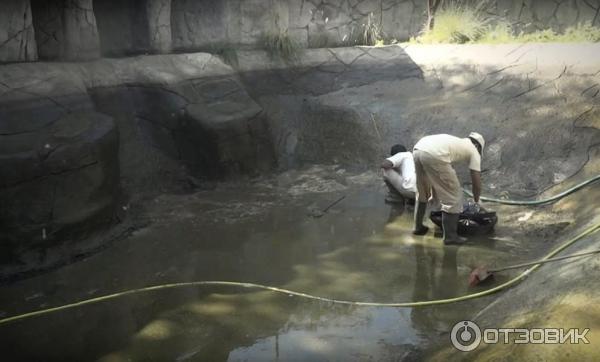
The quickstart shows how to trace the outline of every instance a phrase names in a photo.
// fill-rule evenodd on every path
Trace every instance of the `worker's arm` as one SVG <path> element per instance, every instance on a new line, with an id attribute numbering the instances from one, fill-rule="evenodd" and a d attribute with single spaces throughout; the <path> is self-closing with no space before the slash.
<path id="1" fill-rule="evenodd" d="M 472 188 L 473 198 L 476 203 L 479 203 L 481 192 L 481 172 L 472 170 L 470 170 L 472 183 Z"/>
<path id="2" fill-rule="evenodd" d="M 391 161 L 386 159 L 387 160 L 384 160 L 381 166 L 381 168 L 386 169 L 391 169 L 395 166 L 394 165 Z"/>

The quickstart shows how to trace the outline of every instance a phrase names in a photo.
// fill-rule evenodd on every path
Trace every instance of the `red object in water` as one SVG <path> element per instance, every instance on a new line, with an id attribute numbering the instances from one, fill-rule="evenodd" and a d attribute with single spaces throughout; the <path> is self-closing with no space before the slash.
<path id="1" fill-rule="evenodd" d="M 469 278 L 469 287 L 473 287 L 488 279 L 493 276 L 493 273 L 487 270 L 486 268 L 482 267 L 477 267 L 470 273 Z"/>

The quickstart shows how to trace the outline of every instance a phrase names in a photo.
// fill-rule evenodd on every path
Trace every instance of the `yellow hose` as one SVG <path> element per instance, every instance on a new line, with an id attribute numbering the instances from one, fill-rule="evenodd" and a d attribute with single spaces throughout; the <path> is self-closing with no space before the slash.
<path id="1" fill-rule="evenodd" d="M 22 314 L 2 319 L 0 319 L 0 325 L 24 319 L 82 306 L 109 300 L 129 295 L 174 288 L 200 286 L 227 286 L 249 288 L 266 290 L 307 299 L 332 303 L 356 306 L 377 307 L 421 307 L 454 303 L 474 299 L 492 294 L 507 288 L 517 283 L 539 267 L 541 264 L 536 264 L 512 279 L 502 284 L 484 291 L 453 298 L 414 302 L 387 303 L 367 302 L 361 302 L 332 299 L 265 285 L 251 283 L 224 281 L 203 281 L 175 283 L 144 287 L 125 291 L 89 299 L 65 305 Z M 545 260 L 554 256 L 574 243 L 582 238 L 595 232 L 600 229 L 600 223 L 599 223 L 588 228 L 581 233 L 563 243 L 563 244 L 546 255 L 542 260 Z"/>

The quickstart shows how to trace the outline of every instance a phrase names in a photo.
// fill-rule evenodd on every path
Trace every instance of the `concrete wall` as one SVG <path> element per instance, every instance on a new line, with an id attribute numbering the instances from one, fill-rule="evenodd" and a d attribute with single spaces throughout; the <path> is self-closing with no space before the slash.
<path id="1" fill-rule="evenodd" d="M 37 59 L 37 50 L 32 23 L 31 7 L 29 0 L 1 0 L 0 5 L 0 62 L 23 61 L 32 61 Z"/>
<path id="2" fill-rule="evenodd" d="M 265 34 L 282 31 L 288 32 L 301 46 L 315 48 L 354 45 L 356 36 L 369 20 L 378 26 L 386 39 L 403 41 L 418 34 L 425 20 L 425 0 L 224 0 L 220 1 L 204 0 L 51 0 L 1 0 L 3 6 L 0 12 L 0 62 L 36 60 L 38 51 L 41 59 L 58 60 L 86 60 L 106 56 L 123 56 L 148 53 L 191 52 L 201 50 L 220 50 L 231 47 L 259 48 Z M 575 24 L 587 22 L 600 26 L 600 0 L 570 0 L 556 1 L 534 0 L 491 0 L 486 10 L 491 17 L 500 16 L 509 20 L 516 28 L 527 32 L 550 27 L 558 31 Z"/>
<path id="3" fill-rule="evenodd" d="M 146 197 L 162 192 L 180 192 L 208 185 L 216 180 L 233 176 L 254 175 L 271 170 L 276 163 L 263 110 L 246 92 L 233 69 L 223 63 L 218 57 L 205 53 L 178 55 L 163 55 L 73 63 L 19 63 L 0 66 L 0 198 L 0 251 L 36 245 L 52 245 L 114 222 L 119 211 L 122 191 L 131 205 L 137 205 Z"/>
<path id="4" fill-rule="evenodd" d="M 600 26 L 600 0 L 569 0 L 557 1 L 535 0 L 496 0 L 491 4 L 489 12 L 496 15 L 504 16 L 513 23 L 522 27 L 524 31 L 529 31 L 543 29 L 550 27 L 556 30 L 561 31 L 570 26 L 584 22 L 589 22 L 596 26 Z"/>
<path id="5" fill-rule="evenodd" d="M 33 21 L 40 59 L 49 60 L 86 60 L 98 58 L 100 54 L 98 34 L 92 0 L 55 0 L 51 1 L 41 0 L 32 0 Z"/>

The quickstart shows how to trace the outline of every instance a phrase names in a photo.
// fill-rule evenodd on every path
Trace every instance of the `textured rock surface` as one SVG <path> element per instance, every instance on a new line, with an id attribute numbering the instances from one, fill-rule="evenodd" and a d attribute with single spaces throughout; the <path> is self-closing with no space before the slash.
<path id="1" fill-rule="evenodd" d="M 32 61 L 37 60 L 37 49 L 32 22 L 31 6 L 29 0 L 6 0 L 2 2 L 2 8 L 0 12 L 0 62 L 25 61 Z"/>
<path id="2" fill-rule="evenodd" d="M 7 0 L 0 28 L 0 61 L 35 60 L 38 51 L 33 36 L 34 27 L 40 58 L 54 60 L 77 60 L 98 58 L 100 48 L 104 56 L 120 56 L 149 53 L 168 53 L 173 49 L 179 52 L 208 51 L 215 53 L 232 48 L 262 48 L 264 36 L 271 33 L 286 32 L 301 46 L 313 48 L 336 47 L 363 43 L 357 39 L 369 21 L 380 30 L 381 36 L 388 40 L 405 41 L 418 34 L 425 20 L 425 1 L 409 0 L 289 0 L 283 1 L 246 0 L 202 1 L 182 0 L 108 0 L 95 2 L 92 9 L 92 0 L 32 0 L 32 15 L 27 0 Z M 542 0 L 497 0 L 487 2 L 486 13 L 493 19 L 499 17 L 505 18 L 520 31 L 528 32 L 548 28 L 561 31 L 570 26 L 587 22 L 600 27 L 600 0 L 568 0 L 551 2 Z"/>
<path id="3" fill-rule="evenodd" d="M 563 30 L 567 27 L 579 23 L 588 22 L 596 26 L 600 25 L 600 0 L 543 1 L 545 0 L 497 0 L 492 2 L 490 10 L 493 14 L 504 16 L 521 27 L 525 31 L 544 29 L 550 27 L 556 30 Z"/>
<path id="4" fill-rule="evenodd" d="M 114 57 L 120 57 L 133 54 L 147 53 L 149 50 L 149 39 L 146 2 L 142 2 L 134 0 L 105 0 L 94 2 L 94 8 L 97 21 L 101 47 L 101 52 L 103 56 Z"/>
<path id="5" fill-rule="evenodd" d="M 165 156 L 170 160 L 168 168 L 161 160 L 155 165 L 151 164 L 150 157 L 128 167 L 122 164 L 123 176 L 127 185 L 130 179 L 135 186 L 153 179 L 159 184 L 167 184 L 165 176 L 175 182 L 187 173 L 173 168 L 184 166 L 197 178 L 220 178 L 240 172 L 249 173 L 273 167 L 273 155 L 262 109 L 248 95 L 241 85 L 233 70 L 217 57 L 203 53 L 187 55 L 154 56 L 114 61 L 103 61 L 88 65 L 86 76 L 87 87 L 91 89 L 98 108 L 116 118 L 118 122 L 126 122 L 121 126 L 128 129 L 133 126 L 131 135 L 122 137 L 123 152 L 121 162 L 136 159 L 140 153 L 160 154 L 159 159 Z M 157 175 L 164 168 L 168 169 L 167 175 Z M 142 149 L 137 148 L 140 140 L 144 140 Z M 129 152 L 129 143 L 133 147 Z"/>
<path id="6" fill-rule="evenodd" d="M 487 187 L 491 193 L 509 189 L 519 196 L 529 196 L 578 172 L 590 157 L 588 149 L 600 141 L 598 131 L 582 126 L 600 113 L 597 105 L 600 80 L 600 45 L 523 45 L 475 46 L 420 46 L 373 48 L 349 48 L 309 50 L 294 67 L 288 68 L 278 63 L 270 63 L 267 57 L 257 52 L 241 52 L 239 69 L 250 93 L 264 107 L 270 120 L 275 145 L 283 166 L 317 162 L 352 164 L 357 165 L 375 163 L 377 158 L 386 154 L 391 144 L 400 142 L 410 147 L 421 137 L 428 133 L 468 134 L 471 130 L 479 130 L 488 140 L 484 164 Z"/>
<path id="7" fill-rule="evenodd" d="M 225 44 L 237 44 L 241 43 L 241 25 L 243 21 L 240 17 L 240 1 L 221 1 L 217 2 L 206 0 L 199 1 L 185 0 L 173 0 L 172 5 L 172 27 L 174 48 L 180 50 L 192 50 L 217 48 Z"/>
<path id="8" fill-rule="evenodd" d="M 118 148 L 118 135 L 113 121 L 109 117 L 96 113 L 83 83 L 76 75 L 67 73 L 60 67 L 41 64 L 17 64 L 0 68 L 0 91 L 2 95 L 0 105 L 0 179 L 2 209 L 0 213 L 1 234 L 0 239 L 4 248 L 7 242 L 24 247 L 33 241 L 44 245 L 68 238 L 72 230 L 80 233 L 110 220 L 118 194 L 119 172 L 117 160 Z"/>
<path id="9" fill-rule="evenodd" d="M 119 57 L 132 54 L 149 53 L 168 53 L 172 51 L 171 0 L 158 0 L 138 1 L 134 0 L 120 1 L 108 0 L 94 3 L 94 7 L 98 23 L 98 28 L 100 35 L 102 54 L 111 57 L 115 56 Z"/>
<path id="10" fill-rule="evenodd" d="M 370 15 L 373 23 L 379 28 L 386 39 L 404 41 L 418 34 L 425 20 L 425 1 L 409 0 L 357 0 L 353 1 L 321 0 L 297 0 L 279 1 L 231 0 L 219 2 L 176 0 L 173 4 L 172 22 L 176 48 L 182 50 L 208 49 L 226 44 L 253 46 L 260 46 L 261 38 L 267 33 L 285 29 L 301 45 L 316 48 L 356 43 L 356 35 L 363 29 Z M 579 0 L 550 2 L 541 0 L 498 0 L 488 2 L 486 13 L 491 17 L 504 17 L 520 30 L 527 32 L 550 27 L 558 31 L 579 23 L 589 22 L 594 25 L 600 25 L 600 0 Z"/>
<path id="11" fill-rule="evenodd" d="M 148 22 L 149 45 L 150 51 L 158 53 L 169 53 L 172 48 L 171 12 L 171 0 L 151 0 L 146 3 L 146 11 Z"/>
<path id="12" fill-rule="evenodd" d="M 237 73 L 218 58 L 206 53 L 146 56 L 75 64 L 45 63 L 12 64 L 1 67 L 2 119 L 0 130 L 3 140 L 1 159 L 5 170 L 21 169 L 13 179 L 3 182 L 4 198 L 29 200 L 24 195 L 40 195 L 30 190 L 19 192 L 12 186 L 49 169 L 53 177 L 40 179 L 34 189 L 45 195 L 49 186 L 40 182 L 54 177 L 60 160 L 66 160 L 67 170 L 87 165 L 92 158 L 66 157 L 73 154 L 87 154 L 69 141 L 48 155 L 46 143 L 52 151 L 55 124 L 66 133 L 74 122 L 105 124 L 95 111 L 112 116 L 119 134 L 119 159 L 121 184 L 133 209 L 143 207 L 145 200 L 159 193 L 177 193 L 210 184 L 215 180 L 271 170 L 276 162 L 284 169 L 313 163 L 341 165 L 362 170 L 376 166 L 392 144 L 399 142 L 411 147 L 423 134 L 439 132 L 461 135 L 476 129 L 488 139 L 483 166 L 486 193 L 517 197 L 531 196 L 574 175 L 592 158 L 600 139 L 597 128 L 600 75 L 600 45 L 551 45 L 365 47 L 307 50 L 295 64 L 270 59 L 264 51 L 240 51 Z M 49 215 L 33 207 L 15 208 L 31 221 L 20 226 L 41 236 L 40 227 Z M 65 225 L 78 216 L 66 211 L 72 218 L 52 213 L 52 225 Z M 99 150 L 114 141 L 113 130 L 95 141 Z M 58 187 L 55 200 L 67 199 L 68 192 Z M 3 222 L 14 228 L 14 215 L 5 215 Z M 80 174 L 100 171 L 92 165 L 82 168 Z M 101 211 L 100 202 L 89 201 L 90 207 Z M 107 182 L 90 187 L 108 191 Z M 98 151 L 101 161 L 115 156 Z M 52 210 L 50 201 L 45 203 L 41 210 Z M 52 161 L 32 163 L 32 157 Z M 106 201 L 115 194 L 102 191 Z M 98 200 L 85 194 L 81 200 Z M 104 176 L 88 176 L 100 181 Z M 3 178 L 13 174 L 3 171 Z"/>
<path id="13" fill-rule="evenodd" d="M 0 90 L 3 98 L 0 104 L 0 176 L 0 186 L 3 204 L 10 205 L 0 213 L 0 222 L 6 232 L 1 238 L 23 245 L 42 238 L 44 228 L 48 243 L 80 225 L 106 224 L 112 215 L 119 193 L 119 179 L 131 202 L 137 206 L 142 198 L 161 192 L 178 192 L 201 186 L 204 181 L 270 170 L 275 162 L 262 108 L 250 98 L 231 69 L 209 53 L 196 55 L 158 56 L 119 60 L 105 60 L 81 64 L 37 63 L 8 65 L 0 68 Z M 114 117 L 99 116 L 96 110 Z"/>
<path id="14" fill-rule="evenodd" d="M 34 23 L 40 58 L 50 60 L 88 60 L 98 58 L 100 54 L 100 47 L 95 15 L 92 0 L 55 0 L 51 1 L 36 0 L 32 1 Z"/>
<path id="15" fill-rule="evenodd" d="M 348 44 L 354 44 L 354 39 L 366 23 L 368 17 L 371 13 L 374 21 L 379 26 L 386 38 L 391 39 L 405 40 L 419 31 L 423 22 L 424 6 L 425 2 L 412 0 L 391 0 L 385 1 L 377 0 L 341 1 L 289 1 L 289 27 L 298 41 L 311 47 L 318 47 Z"/>

